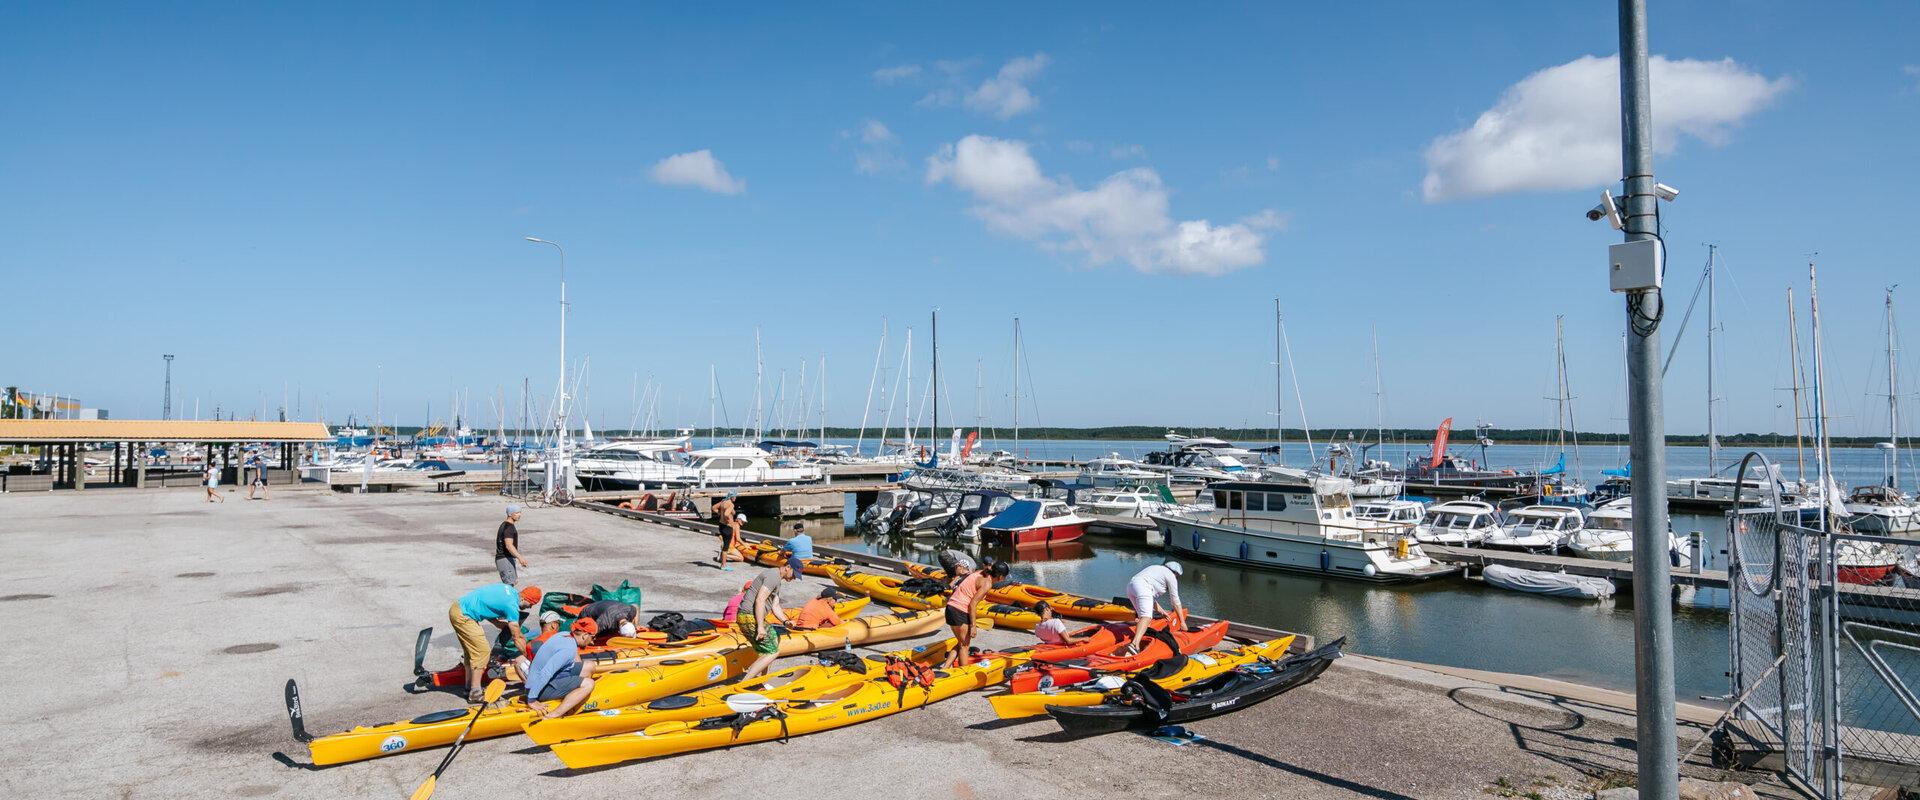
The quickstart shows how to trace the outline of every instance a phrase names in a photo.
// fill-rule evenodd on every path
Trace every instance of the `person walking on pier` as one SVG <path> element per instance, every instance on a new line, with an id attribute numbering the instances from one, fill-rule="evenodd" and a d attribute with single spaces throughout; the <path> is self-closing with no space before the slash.
<path id="1" fill-rule="evenodd" d="M 513 585 L 497 583 L 480 587 L 465 594 L 453 602 L 449 609 L 449 620 L 462 646 L 468 681 L 468 702 L 479 703 L 482 699 L 482 684 L 485 678 L 492 648 L 481 622 L 489 623 L 509 633 L 520 653 L 528 652 L 528 644 L 519 623 L 525 610 L 538 605 L 542 598 L 541 590 L 533 585 L 520 590 L 516 598 Z"/>
<path id="2" fill-rule="evenodd" d="M 956 642 L 952 662 L 954 668 L 967 666 L 971 661 L 971 641 L 977 629 L 980 602 L 996 581 L 1006 578 L 1010 567 L 1004 562 L 996 562 L 985 568 L 966 573 L 952 582 L 944 612 L 945 621 L 951 627 Z"/>
<path id="3" fill-rule="evenodd" d="M 218 501 L 224 504 L 224 498 L 218 493 L 219 481 L 219 468 L 209 459 L 203 474 L 203 484 L 206 488 L 207 496 L 207 502 L 213 502 Z"/>
<path id="4" fill-rule="evenodd" d="M 1184 624 L 1185 612 L 1178 595 L 1178 582 L 1184 568 L 1176 561 L 1167 561 L 1162 564 L 1150 565 L 1134 575 L 1128 583 L 1127 595 L 1136 613 L 1134 632 L 1126 653 L 1136 653 L 1152 618 L 1161 610 L 1158 599 L 1162 595 L 1166 596 L 1175 618 L 1175 624 Z"/>
<path id="5" fill-rule="evenodd" d="M 746 589 L 745 612 L 736 619 L 737 629 L 750 643 L 758 657 L 742 675 L 742 681 L 764 675 L 779 654 L 779 630 L 766 622 L 770 616 L 781 624 L 793 628 L 794 622 L 788 619 L 781 607 L 779 594 L 782 583 L 798 579 L 802 569 L 800 561 L 795 558 L 789 558 L 776 568 L 761 570 Z"/>
<path id="6" fill-rule="evenodd" d="M 517 524 L 521 517 L 521 507 L 516 504 L 509 504 L 506 508 L 506 515 L 496 532 L 495 562 L 502 584 L 517 585 L 518 570 L 527 567 L 527 562 L 518 547 L 518 535 Z"/>
<path id="7" fill-rule="evenodd" d="M 260 499 L 270 499 L 268 494 L 265 462 L 257 452 L 249 455 L 247 466 L 252 470 L 252 477 L 249 486 L 249 492 L 247 499 L 251 500 L 255 499 L 254 494 L 257 489 L 261 494 Z"/>
<path id="8" fill-rule="evenodd" d="M 712 512 L 714 523 L 720 530 L 720 550 L 716 560 L 722 570 L 730 571 L 729 560 L 745 560 L 736 551 L 740 536 L 740 521 L 735 505 L 736 492 L 730 492 L 712 504 Z"/>

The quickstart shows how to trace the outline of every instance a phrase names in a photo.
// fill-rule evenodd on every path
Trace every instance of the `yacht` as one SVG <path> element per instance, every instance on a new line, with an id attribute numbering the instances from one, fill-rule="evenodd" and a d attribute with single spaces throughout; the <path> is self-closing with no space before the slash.
<path id="1" fill-rule="evenodd" d="M 1845 501 L 1845 508 L 1849 515 L 1849 527 L 1856 533 L 1891 536 L 1910 535 L 1920 531 L 1920 510 L 1899 490 L 1883 485 L 1868 485 L 1855 488 Z"/>
<path id="2" fill-rule="evenodd" d="M 823 468 L 814 464 L 802 464 L 780 459 L 756 447 L 720 447 L 690 452 L 687 469 L 691 474 L 690 479 L 682 482 L 708 486 L 724 486 L 809 483 L 820 481 L 824 474 Z"/>
<path id="3" fill-rule="evenodd" d="M 1085 535 L 1087 521 L 1079 516 L 1065 501 L 1053 499 L 1023 499 L 1015 501 L 1003 511 L 979 525 L 979 537 L 983 542 L 1020 547 L 1070 541 Z"/>
<path id="4" fill-rule="evenodd" d="M 1173 504 L 1169 496 L 1162 496 L 1162 488 L 1136 487 L 1124 487 L 1091 490 L 1078 497 L 1075 504 L 1076 508 L 1088 513 L 1106 516 L 1133 518 L 1144 518 L 1152 511 Z"/>
<path id="5" fill-rule="evenodd" d="M 1393 582 L 1428 579 L 1455 574 L 1460 568 L 1434 561 L 1421 550 L 1408 524 L 1364 519 L 1355 516 L 1348 480 L 1321 476 L 1294 480 L 1229 482 L 1212 485 L 1214 508 L 1151 513 L 1168 549 L 1177 553 L 1238 564 L 1374 582 Z"/>
<path id="6" fill-rule="evenodd" d="M 1541 504 L 1525 506 L 1508 512 L 1507 524 L 1484 541 L 1485 546 L 1521 550 L 1533 553 L 1552 554 L 1564 546 L 1569 538 L 1583 527 L 1583 516 L 1577 508 L 1564 505 Z"/>
<path id="7" fill-rule="evenodd" d="M 1413 530 L 1413 536 L 1422 543 L 1462 546 L 1479 544 L 1501 532 L 1497 511 L 1492 505 L 1481 501 L 1461 500 L 1437 504 L 1427 509 L 1424 521 Z"/>
<path id="8" fill-rule="evenodd" d="M 1139 462 L 1122 457 L 1116 452 L 1106 456 L 1089 460 L 1082 468 L 1079 476 L 1081 481 L 1096 487 L 1146 486 L 1167 485 L 1169 478 L 1167 474 L 1147 469 Z"/>
<path id="9" fill-rule="evenodd" d="M 1566 546 L 1575 556 L 1622 562 L 1631 562 L 1633 555 L 1632 498 L 1628 496 L 1606 502 L 1587 514 L 1584 526 L 1567 538 Z M 1692 562 L 1669 527 L 1667 535 L 1670 564 L 1674 566 L 1688 566 Z"/>
<path id="10" fill-rule="evenodd" d="M 1354 512 L 1357 518 L 1410 525 L 1419 525 L 1425 516 L 1426 504 L 1419 501 L 1402 499 L 1370 500 L 1355 503 Z"/>
<path id="11" fill-rule="evenodd" d="M 590 490 L 637 489 L 688 482 L 691 470 L 681 458 L 686 446 L 685 441 L 614 441 L 597 445 L 574 454 L 574 474 L 582 486 Z M 539 473 L 545 469 L 544 464 L 528 464 L 529 472 Z"/>

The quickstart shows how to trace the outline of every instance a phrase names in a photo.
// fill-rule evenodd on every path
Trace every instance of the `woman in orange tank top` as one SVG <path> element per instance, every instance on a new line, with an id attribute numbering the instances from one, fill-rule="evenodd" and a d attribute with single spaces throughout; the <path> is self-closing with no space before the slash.
<path id="1" fill-rule="evenodd" d="M 996 562 L 988 567 L 965 575 L 954 582 L 948 596 L 944 614 L 946 623 L 952 628 L 954 637 L 957 641 L 951 663 L 955 668 L 965 666 L 971 662 L 970 642 L 976 629 L 980 600 L 994 583 L 1007 577 L 1010 570 L 1005 562 Z"/>

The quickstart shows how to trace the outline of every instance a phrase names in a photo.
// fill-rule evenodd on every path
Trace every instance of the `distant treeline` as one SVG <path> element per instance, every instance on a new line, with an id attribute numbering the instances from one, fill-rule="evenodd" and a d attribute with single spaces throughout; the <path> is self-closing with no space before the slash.
<path id="1" fill-rule="evenodd" d="M 1275 439 L 1273 428 L 1170 428 L 1166 426 L 1130 425 L 1095 427 L 1021 427 L 1020 436 L 1023 440 L 1161 440 L 1169 430 L 1188 436 L 1210 436 L 1241 444 L 1270 443 Z M 1489 429 L 1486 434 L 1491 441 L 1502 444 L 1541 444 L 1559 441 L 1558 430 L 1534 428 L 1530 429 Z M 1791 447 L 1795 441 L 1792 433 L 1742 433 L 1719 435 L 1721 447 Z M 1361 443 L 1373 442 L 1379 434 L 1374 428 L 1312 429 L 1312 437 L 1316 442 L 1345 441 L 1349 436 Z M 1433 440 L 1435 429 L 1388 428 L 1383 432 L 1388 443 L 1424 446 Z M 1581 445 L 1625 445 L 1628 439 L 1624 433 L 1583 432 L 1576 435 Z M 1831 444 L 1842 447 L 1870 447 L 1883 439 L 1876 437 L 1835 437 Z M 1453 429 L 1450 442 L 1455 446 L 1473 446 L 1476 442 L 1475 430 L 1470 427 Z M 1706 445 L 1704 434 L 1669 434 L 1666 438 L 1668 445 Z M 783 438 L 778 431 L 767 431 L 765 438 L 804 440 L 822 437 L 820 428 L 811 428 Z M 827 438 L 853 438 L 863 433 L 858 428 L 827 426 L 823 435 Z M 1003 442 L 1012 438 L 1012 428 L 991 428 L 981 431 L 981 438 Z M 1284 438 L 1291 443 L 1305 441 L 1306 433 L 1301 429 L 1285 429 Z M 720 428 L 717 435 L 724 439 L 739 438 L 739 429 Z M 618 437 L 635 434 L 625 430 L 602 430 L 597 435 Z M 396 430 L 399 435 L 412 435 L 420 429 L 402 426 Z M 865 430 L 867 439 L 878 439 L 878 428 Z M 897 428 L 888 431 L 890 439 L 901 438 L 902 432 Z M 702 428 L 695 431 L 697 437 L 706 438 L 709 430 Z M 508 436 L 523 436 L 521 431 L 508 430 Z M 926 438 L 924 429 L 916 435 L 922 442 Z"/>

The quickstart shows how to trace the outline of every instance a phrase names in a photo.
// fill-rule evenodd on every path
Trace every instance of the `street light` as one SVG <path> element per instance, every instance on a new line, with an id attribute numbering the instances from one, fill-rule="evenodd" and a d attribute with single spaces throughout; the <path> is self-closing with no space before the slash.
<path id="1" fill-rule="evenodd" d="M 527 235 L 524 239 L 531 243 L 550 245 L 560 252 L 560 327 L 559 354 L 560 360 L 558 406 L 556 410 L 556 428 L 560 457 L 554 468 L 546 470 L 550 490 L 560 464 L 571 464 L 568 452 L 567 407 L 567 389 L 566 380 L 567 364 L 565 352 L 567 307 L 565 273 L 565 250 L 559 243 Z"/>

